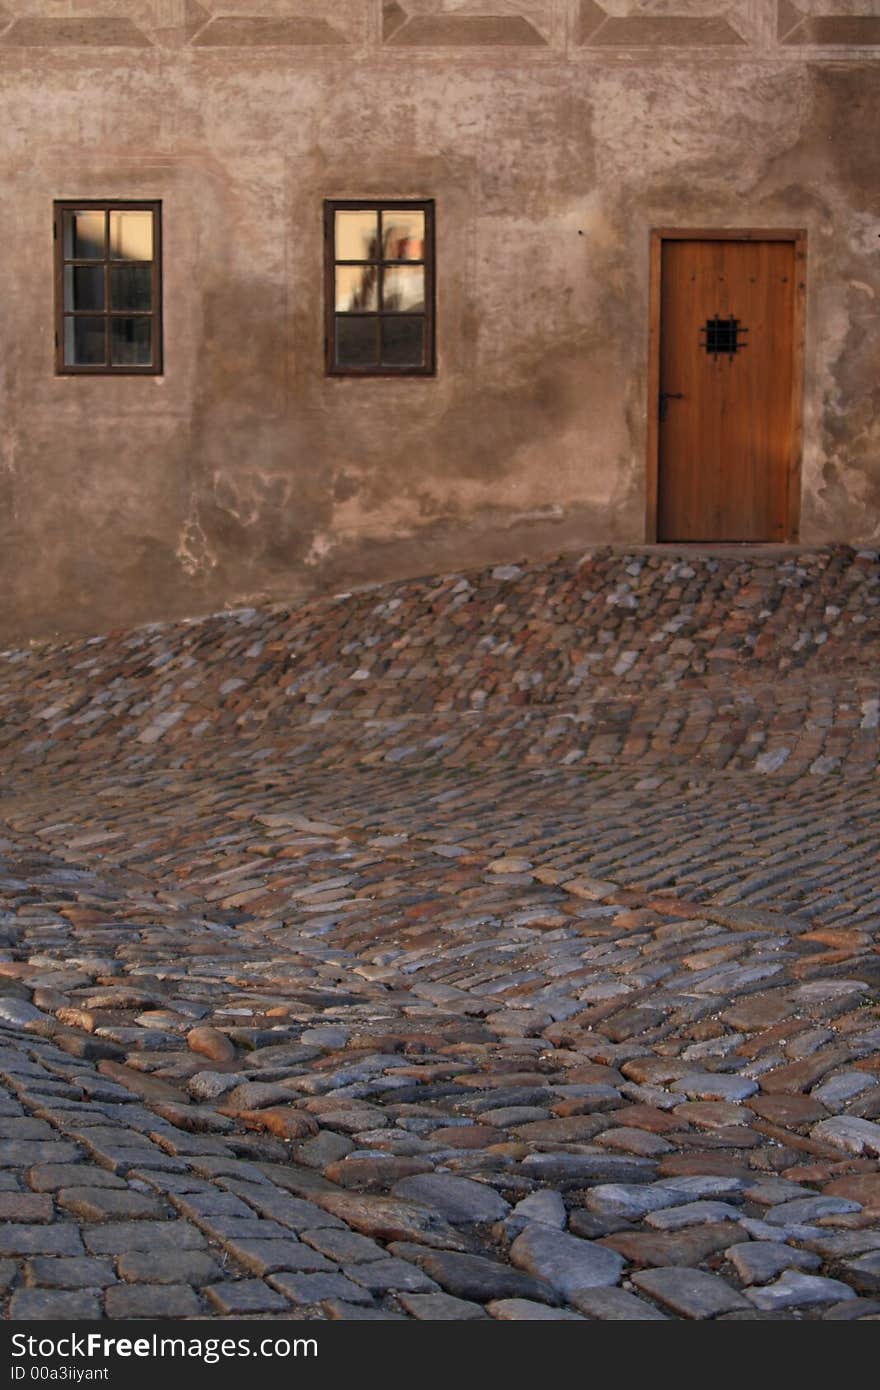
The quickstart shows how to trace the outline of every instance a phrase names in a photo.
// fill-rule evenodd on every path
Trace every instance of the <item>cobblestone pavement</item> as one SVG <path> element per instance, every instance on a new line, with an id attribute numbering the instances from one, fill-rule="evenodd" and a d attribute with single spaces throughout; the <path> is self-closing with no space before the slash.
<path id="1" fill-rule="evenodd" d="M 0 655 L 0 1217 L 0 1282 L 8 1318 L 195 1317 L 443 1319 L 876 1318 L 880 1312 L 880 1057 L 878 896 L 880 569 L 876 552 L 832 551 L 767 559 L 610 554 L 403 584 L 308 604 L 294 614 L 274 606 Z"/>

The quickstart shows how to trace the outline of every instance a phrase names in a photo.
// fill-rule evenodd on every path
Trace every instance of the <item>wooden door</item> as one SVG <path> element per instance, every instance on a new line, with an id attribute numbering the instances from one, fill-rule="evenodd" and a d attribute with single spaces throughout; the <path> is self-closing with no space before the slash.
<path id="1" fill-rule="evenodd" d="M 800 458 L 795 395 L 795 338 L 799 245 L 793 240 L 703 239 L 696 237 L 660 240 L 659 405 L 657 419 L 657 536 L 666 541 L 777 542 L 793 538 L 796 519 L 791 492 Z"/>

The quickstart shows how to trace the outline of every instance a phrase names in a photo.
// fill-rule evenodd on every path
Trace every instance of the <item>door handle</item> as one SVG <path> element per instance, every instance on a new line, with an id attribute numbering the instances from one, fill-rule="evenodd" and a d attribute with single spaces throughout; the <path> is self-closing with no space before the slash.
<path id="1" fill-rule="evenodd" d="M 684 393 L 667 392 L 661 390 L 659 394 L 659 419 L 661 423 L 667 418 L 668 410 L 668 403 L 670 399 L 684 399 Z"/>

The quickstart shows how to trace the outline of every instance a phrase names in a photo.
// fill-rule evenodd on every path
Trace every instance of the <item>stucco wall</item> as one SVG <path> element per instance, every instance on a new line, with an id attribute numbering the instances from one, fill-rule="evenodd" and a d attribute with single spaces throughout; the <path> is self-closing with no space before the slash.
<path id="1" fill-rule="evenodd" d="M 672 4 L 617 0 L 376 1 L 334 0 L 5 0 L 0 19 L 0 137 L 4 178 L 3 341 L 0 356 L 0 568 L 3 638 L 200 612 L 261 594 L 282 595 L 602 542 L 642 542 L 644 533 L 649 231 L 652 226 L 803 227 L 809 233 L 802 541 L 877 541 L 880 536 L 880 239 L 880 2 L 836 0 L 676 0 Z M 326 197 L 434 197 L 437 206 L 437 377 L 355 380 L 326 378 L 323 365 L 322 202 Z M 53 374 L 52 200 L 58 198 L 163 199 L 165 370 L 161 377 L 78 378 Z"/>

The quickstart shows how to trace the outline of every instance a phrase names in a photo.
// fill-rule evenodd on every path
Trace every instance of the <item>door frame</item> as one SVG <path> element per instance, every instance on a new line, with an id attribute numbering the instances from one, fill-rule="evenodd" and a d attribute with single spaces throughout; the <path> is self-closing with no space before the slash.
<path id="1" fill-rule="evenodd" d="M 646 455 L 646 543 L 657 543 L 659 483 L 659 416 L 662 252 L 664 241 L 685 240 L 785 241 L 794 245 L 795 277 L 792 334 L 793 351 L 791 456 L 786 481 L 787 494 L 785 543 L 796 543 L 799 537 L 803 420 L 807 232 L 803 229 L 777 228 L 663 228 L 651 228 L 650 241 L 648 383 Z"/>

